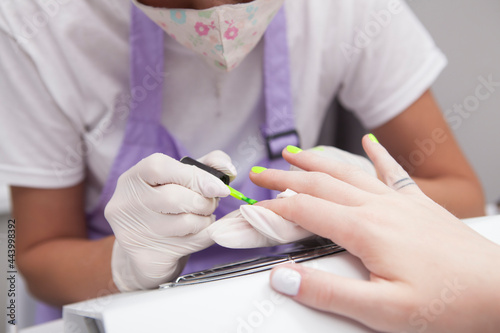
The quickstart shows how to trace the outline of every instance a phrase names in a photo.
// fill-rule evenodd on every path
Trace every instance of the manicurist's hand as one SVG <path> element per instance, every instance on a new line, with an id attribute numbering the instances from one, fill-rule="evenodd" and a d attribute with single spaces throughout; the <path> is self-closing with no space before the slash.
<path id="1" fill-rule="evenodd" d="M 500 247 L 482 237 L 423 194 L 408 175 L 393 159 L 381 145 L 365 137 L 363 145 L 382 181 L 357 168 L 341 163 L 334 163 L 330 160 L 307 151 L 285 150 L 283 154 L 286 160 L 304 171 L 265 170 L 250 176 L 257 185 L 281 191 L 291 189 L 299 194 L 288 197 L 262 202 L 247 210 L 269 210 L 307 230 L 328 238 L 340 245 L 359 258 L 371 273 L 369 281 L 355 280 L 296 265 L 283 265 L 272 270 L 271 284 L 276 290 L 310 307 L 350 317 L 376 330 L 390 332 L 500 332 L 500 265 Z M 275 221 L 270 219 L 270 229 Z"/>
<path id="2" fill-rule="evenodd" d="M 112 255 L 112 273 L 115 284 L 122 291 L 154 288 L 178 275 L 183 268 L 189 254 L 199 251 L 213 244 L 205 229 L 216 219 L 212 214 L 218 205 L 219 197 L 229 196 L 229 188 L 213 175 L 196 167 L 184 164 L 163 154 L 155 154 L 146 158 L 120 176 L 115 192 L 105 210 L 105 215 L 111 226 L 116 237 Z M 234 177 L 236 172 L 229 157 L 221 151 L 215 151 L 199 159 L 199 161 Z"/>

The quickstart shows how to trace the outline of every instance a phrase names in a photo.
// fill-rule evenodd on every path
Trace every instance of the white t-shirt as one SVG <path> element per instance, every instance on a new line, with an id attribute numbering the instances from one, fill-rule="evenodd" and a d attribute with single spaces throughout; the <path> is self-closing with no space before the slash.
<path id="1" fill-rule="evenodd" d="M 94 205 L 106 179 L 123 137 L 126 120 L 123 114 L 112 119 L 114 107 L 127 106 L 130 99 L 129 86 L 129 46 L 130 2 L 122 0 L 17 0 L 1 2 L 0 10 L 0 181 L 14 185 L 41 188 L 61 188 L 71 186 L 85 179 L 87 184 L 87 210 Z M 407 108 L 427 90 L 447 62 L 426 31 L 404 3 L 394 0 L 285 0 L 291 67 L 291 85 L 296 124 L 304 149 L 316 144 L 327 108 L 336 95 L 345 107 L 352 110 L 368 129 L 382 125 Z M 263 103 L 262 80 L 262 42 L 258 45 L 236 70 L 226 73 L 212 68 L 199 56 L 166 35 L 165 42 L 165 73 L 157 73 L 164 76 L 164 109 L 162 123 L 190 152 L 192 157 L 199 157 L 215 149 L 223 150 L 232 157 L 241 177 L 247 177 L 248 170 L 267 154 L 259 129 L 264 120 L 264 109 L 255 115 L 254 110 Z"/>

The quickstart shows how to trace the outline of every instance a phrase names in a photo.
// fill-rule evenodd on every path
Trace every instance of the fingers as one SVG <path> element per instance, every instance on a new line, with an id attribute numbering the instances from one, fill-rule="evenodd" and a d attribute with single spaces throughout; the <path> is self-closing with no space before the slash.
<path id="1" fill-rule="evenodd" d="M 209 173 L 194 166 L 184 164 L 166 155 L 158 153 L 149 156 L 141 161 L 134 167 L 124 174 L 130 177 L 135 173 L 145 182 L 151 186 L 155 186 L 169 184 L 177 184 L 183 186 L 201 194 L 206 197 L 211 198 L 228 196 L 230 192 L 226 185 L 214 176 Z"/>
<path id="2" fill-rule="evenodd" d="M 376 172 L 374 167 L 372 163 L 366 157 L 348 152 L 338 148 L 331 146 L 316 146 L 316 147 L 306 150 L 313 153 L 316 155 L 327 158 L 334 162 L 346 164 L 353 166 L 358 167 L 367 173 L 373 176 L 376 176 Z"/>
<path id="3" fill-rule="evenodd" d="M 301 151 L 298 153 L 292 153 L 285 148 L 283 151 L 283 157 L 290 163 L 306 171 L 315 171 L 325 173 L 339 180 L 362 190 L 373 193 L 385 193 L 388 191 L 378 179 L 371 174 L 366 172 L 360 167 L 358 161 L 354 165 L 350 163 L 342 162 L 339 160 L 340 156 L 332 157 L 326 156 L 333 153 L 329 151 Z M 347 161 L 343 156 L 342 161 Z M 350 157 L 349 161 L 354 159 Z"/>
<path id="4" fill-rule="evenodd" d="M 394 314 L 390 312 L 386 301 L 392 294 L 390 286 L 361 280 L 356 280 L 339 276 L 322 271 L 308 268 L 298 265 L 288 264 L 274 268 L 271 273 L 270 282 L 272 287 L 280 293 L 290 296 L 295 300 L 305 305 L 319 310 L 338 314 L 352 318 L 374 328 L 382 328 L 387 320 L 396 320 L 389 317 Z"/>
<path id="5" fill-rule="evenodd" d="M 213 215 L 207 216 L 202 216 L 191 214 L 179 214 L 175 215 L 161 216 L 155 219 L 151 219 L 148 224 L 148 228 L 159 238 L 164 237 L 181 237 L 193 234 L 195 234 L 208 227 L 214 222 L 215 218 Z"/>
<path id="6" fill-rule="evenodd" d="M 374 164 L 379 176 L 386 185 L 394 190 L 404 193 L 417 193 L 422 194 L 421 190 L 402 167 L 402 166 L 398 164 L 381 144 L 374 142 L 366 135 L 362 141 L 363 146 L 368 156 Z"/>
<path id="7" fill-rule="evenodd" d="M 214 243 L 204 228 L 198 232 L 187 233 L 186 236 L 178 237 L 167 237 L 169 236 L 156 237 L 149 235 L 144 238 L 137 238 L 135 233 L 136 229 L 134 227 L 133 232 L 118 233 L 116 239 L 112 257 L 112 268 L 113 280 L 117 286 L 122 291 L 130 291 L 134 290 L 155 288 L 160 284 L 165 282 L 178 275 L 185 263 L 185 257 L 190 254 L 204 249 L 210 246 Z M 197 228 L 201 227 L 203 223 L 187 220 L 186 222 L 193 225 L 198 224 Z M 162 220 L 157 222 L 174 222 L 170 221 Z M 174 219 L 181 216 L 174 216 Z M 157 227 L 162 225 L 156 224 Z"/>
<path id="8" fill-rule="evenodd" d="M 304 229 L 296 224 L 284 219 L 284 218 L 270 210 L 260 206 L 245 205 L 240 207 L 241 215 L 260 233 L 277 244 L 284 244 L 303 239 L 312 235 L 312 233 Z"/>
<path id="9" fill-rule="evenodd" d="M 297 195 L 287 198 L 259 202 L 256 206 L 264 207 L 272 211 L 281 216 L 288 221 L 292 221 L 307 230 L 313 233 L 330 239 L 338 244 L 348 248 L 349 244 L 357 238 L 352 236 L 358 227 L 357 223 L 362 223 L 362 219 L 358 218 L 358 211 L 353 207 L 344 206 L 308 195 L 304 194 L 297 194 Z"/>
<path id="10" fill-rule="evenodd" d="M 211 238 L 218 244 L 224 247 L 230 248 L 241 249 L 273 246 L 278 244 L 273 242 L 258 231 L 243 217 L 239 210 L 236 210 L 217 221 L 208 227 L 207 231 Z"/>
<path id="11" fill-rule="evenodd" d="M 218 203 L 218 199 L 204 197 L 204 196 L 185 187 L 175 184 L 168 184 L 151 188 L 143 193 L 143 194 L 140 198 L 144 206 L 153 211 L 163 214 L 172 214 L 191 213 L 204 216 L 208 216 L 212 214 L 217 207 Z"/>
<path id="12" fill-rule="evenodd" d="M 158 281 L 166 282 L 168 278 L 173 276 L 180 262 L 182 257 L 206 248 L 212 245 L 213 241 L 204 229 L 198 233 L 182 237 L 173 237 L 161 239 L 145 246 L 141 246 L 133 251 L 129 251 L 135 268 L 138 273 L 137 275 Z"/>
<path id="13" fill-rule="evenodd" d="M 198 159 L 198 161 L 224 173 L 230 177 L 230 181 L 233 181 L 237 175 L 237 171 L 230 158 L 227 154 L 220 150 L 216 150 L 209 153 Z"/>
<path id="14" fill-rule="evenodd" d="M 366 201 L 367 193 L 353 186 L 322 172 L 288 171 L 270 169 L 257 174 L 253 172 L 250 173 L 251 180 L 257 185 L 271 189 L 282 191 L 290 189 L 298 193 L 308 194 L 312 196 L 335 202 L 339 204 L 351 206 L 358 206 L 362 204 Z"/>
<path id="15" fill-rule="evenodd" d="M 168 239 L 164 239 L 163 242 L 165 245 L 164 257 L 169 255 L 175 258 L 180 258 L 202 250 L 214 244 L 214 243 L 206 229 L 200 230 L 200 232 L 182 237 L 173 237 Z"/>

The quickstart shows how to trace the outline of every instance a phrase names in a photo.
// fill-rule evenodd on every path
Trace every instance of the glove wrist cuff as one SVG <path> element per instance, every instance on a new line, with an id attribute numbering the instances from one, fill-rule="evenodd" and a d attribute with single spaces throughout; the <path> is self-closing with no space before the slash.
<path id="1" fill-rule="evenodd" d="M 127 255 L 120 246 L 117 240 L 115 240 L 113 247 L 111 262 L 112 274 L 113 281 L 120 292 L 126 292 L 138 290 L 142 289 L 139 283 L 136 278 Z"/>

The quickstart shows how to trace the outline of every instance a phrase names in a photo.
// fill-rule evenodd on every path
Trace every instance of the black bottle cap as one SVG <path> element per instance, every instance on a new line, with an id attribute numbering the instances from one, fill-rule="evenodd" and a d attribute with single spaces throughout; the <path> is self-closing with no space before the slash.
<path id="1" fill-rule="evenodd" d="M 230 177 L 222 172 L 209 166 L 199 162 L 189 157 L 184 157 L 179 161 L 182 162 L 182 163 L 195 166 L 205 171 L 206 171 L 220 179 L 224 184 L 229 185 L 230 181 Z"/>

